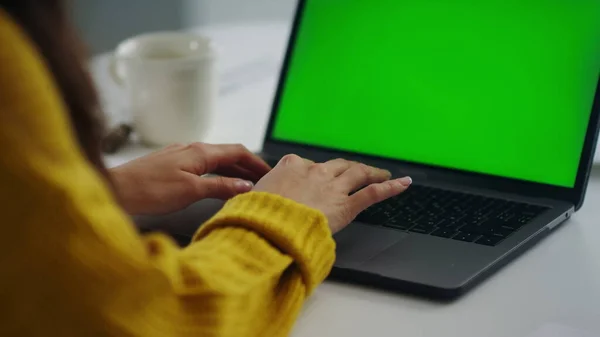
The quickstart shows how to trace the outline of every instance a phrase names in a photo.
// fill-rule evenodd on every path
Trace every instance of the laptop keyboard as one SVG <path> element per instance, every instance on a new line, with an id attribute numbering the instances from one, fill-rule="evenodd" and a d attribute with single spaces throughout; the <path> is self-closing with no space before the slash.
<path id="1" fill-rule="evenodd" d="M 399 230 L 429 235 L 488 246 L 496 246 L 549 208 L 546 207 L 475 195 L 416 185 L 412 185 L 408 190 L 399 196 L 375 205 L 364 211 L 357 217 L 357 221 L 371 225 L 382 226 Z M 278 161 L 268 161 L 273 167 Z"/>
<path id="2" fill-rule="evenodd" d="M 357 220 L 363 223 L 444 238 L 490 246 L 495 246 L 504 240 L 548 209 L 544 207 L 504 200 L 422 186 L 414 185 L 401 195 L 370 207 L 358 216 Z"/>

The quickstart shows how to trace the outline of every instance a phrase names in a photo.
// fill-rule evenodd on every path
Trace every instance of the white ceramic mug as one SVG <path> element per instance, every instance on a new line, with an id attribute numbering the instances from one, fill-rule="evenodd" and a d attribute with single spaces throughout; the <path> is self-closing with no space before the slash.
<path id="1" fill-rule="evenodd" d="M 216 55 L 210 39 L 195 34 L 179 32 L 161 32 L 145 34 L 131 38 L 121 43 L 116 49 L 111 67 L 111 72 L 115 81 L 127 90 L 135 129 L 142 142 L 152 146 L 162 146 L 174 143 L 185 143 L 202 141 L 209 129 L 215 109 L 217 93 Z"/>

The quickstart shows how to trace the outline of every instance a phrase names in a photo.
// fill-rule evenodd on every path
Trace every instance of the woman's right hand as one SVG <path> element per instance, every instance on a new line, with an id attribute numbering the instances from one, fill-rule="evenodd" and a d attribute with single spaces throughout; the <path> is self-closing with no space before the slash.
<path id="1" fill-rule="evenodd" d="M 367 208 L 375 204 L 402 193 L 411 185 L 412 181 L 409 177 L 394 180 L 390 180 L 391 176 L 390 172 L 347 160 L 339 159 L 317 164 L 295 155 L 287 155 L 280 161 L 276 167 L 256 184 L 254 190 L 277 194 L 316 209 L 324 213 L 328 220 L 332 233 L 337 233 L 345 227 Z"/>

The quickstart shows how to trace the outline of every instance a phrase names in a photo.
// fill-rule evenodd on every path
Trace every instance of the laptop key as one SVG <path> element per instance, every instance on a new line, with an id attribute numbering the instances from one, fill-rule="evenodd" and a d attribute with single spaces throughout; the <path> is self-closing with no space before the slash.
<path id="1" fill-rule="evenodd" d="M 455 240 L 467 242 L 474 242 L 476 239 L 480 237 L 480 235 L 478 234 L 464 232 L 460 232 L 455 236 L 452 238 Z"/>
<path id="2" fill-rule="evenodd" d="M 460 228 L 461 232 L 463 232 L 481 235 L 486 234 L 488 231 L 488 227 L 487 227 L 483 225 L 468 225 Z"/>
<path id="3" fill-rule="evenodd" d="M 527 224 L 533 220 L 536 216 L 532 215 L 522 215 L 514 218 L 509 221 L 510 225 L 511 224 L 523 226 Z"/>
<path id="4" fill-rule="evenodd" d="M 390 217 L 390 213 L 381 211 L 379 212 L 374 212 L 370 214 L 366 214 L 362 215 L 362 213 L 357 219 L 357 220 L 368 224 L 375 225 L 381 225 L 385 223 L 389 218 Z"/>
<path id="5" fill-rule="evenodd" d="M 465 218 L 460 221 L 465 225 L 476 225 L 480 224 L 486 220 L 486 219 L 481 216 L 469 216 Z"/>
<path id="6" fill-rule="evenodd" d="M 515 217 L 515 213 L 512 212 L 512 211 L 508 211 L 499 215 L 497 218 L 504 221 L 508 221 Z"/>
<path id="7" fill-rule="evenodd" d="M 460 215 L 456 214 L 454 215 L 450 215 L 445 218 L 450 222 L 454 222 L 455 223 L 466 217 L 465 213 Z"/>
<path id="8" fill-rule="evenodd" d="M 418 233 L 423 234 L 430 234 L 434 229 L 435 228 L 423 225 L 418 225 L 409 229 L 410 232 Z"/>
<path id="9" fill-rule="evenodd" d="M 442 222 L 443 221 L 433 215 L 429 215 L 419 219 L 416 223 L 416 224 L 424 226 L 432 229 Z"/>
<path id="10" fill-rule="evenodd" d="M 400 218 L 393 218 L 384 223 L 384 226 L 401 230 L 407 230 L 413 225 L 409 223 Z"/>
<path id="11" fill-rule="evenodd" d="M 438 229 L 431 233 L 431 235 L 444 238 L 451 238 L 458 233 L 456 231 L 452 229 Z"/>
<path id="12" fill-rule="evenodd" d="M 514 231 L 500 227 L 493 227 L 487 229 L 485 233 L 481 233 L 487 236 L 492 236 L 496 237 L 505 238 L 511 235 Z"/>
<path id="13" fill-rule="evenodd" d="M 513 232 L 518 230 L 525 225 L 519 223 L 513 222 L 515 223 L 505 223 L 501 226 L 499 227 L 508 230 L 513 231 Z"/>
<path id="14" fill-rule="evenodd" d="M 478 239 L 475 243 L 488 246 L 495 246 L 497 245 L 504 240 L 504 238 L 493 236 L 494 237 L 486 236 L 482 236 L 482 237 Z"/>

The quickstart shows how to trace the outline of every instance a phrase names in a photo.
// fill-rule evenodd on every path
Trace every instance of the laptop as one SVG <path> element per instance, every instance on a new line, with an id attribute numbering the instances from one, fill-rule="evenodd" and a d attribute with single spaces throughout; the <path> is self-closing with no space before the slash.
<path id="1" fill-rule="evenodd" d="M 300 0 L 264 144 L 263 156 L 273 163 L 290 152 L 320 162 L 342 157 L 390 170 L 395 177 L 411 176 L 415 183 L 407 192 L 367 209 L 345 230 L 336 235 L 337 259 L 331 278 L 438 298 L 457 298 L 552 232 L 582 207 L 599 128 L 600 23 L 600 2 L 592 1 L 482 0 Z"/>

